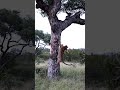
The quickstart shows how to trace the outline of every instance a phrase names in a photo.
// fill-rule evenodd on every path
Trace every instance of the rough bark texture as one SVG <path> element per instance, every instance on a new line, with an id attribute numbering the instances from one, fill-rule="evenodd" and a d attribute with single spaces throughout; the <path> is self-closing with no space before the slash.
<path id="1" fill-rule="evenodd" d="M 58 53 L 60 42 L 61 35 L 59 31 L 58 33 L 53 33 L 53 31 L 51 31 L 51 40 L 50 44 L 51 42 L 50 56 L 50 57 L 48 61 L 48 78 L 51 79 L 58 79 L 60 75 L 60 65 L 61 64 L 57 63 L 58 57 L 57 59 Z"/>
<path id="2" fill-rule="evenodd" d="M 48 61 L 48 78 L 51 79 L 58 79 L 60 75 L 60 64 L 59 64 L 50 58 Z"/>

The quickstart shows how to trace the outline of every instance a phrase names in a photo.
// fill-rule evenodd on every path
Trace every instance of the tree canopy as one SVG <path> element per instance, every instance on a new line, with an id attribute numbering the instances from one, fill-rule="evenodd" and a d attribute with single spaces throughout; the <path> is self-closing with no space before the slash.
<path id="1" fill-rule="evenodd" d="M 35 27 L 34 29 L 35 25 L 35 20 L 32 18 L 28 16 L 26 17 L 22 17 L 20 16 L 20 12 L 15 10 L 1 9 L 0 10 L 0 39 L 1 37 L 0 42 L 0 63 L 1 67 L 6 63 L 7 63 L 8 60 L 6 54 L 7 56 L 7 53 L 11 52 L 12 49 L 15 48 L 19 49 L 19 51 L 17 55 L 13 55 L 11 59 L 12 60 L 22 53 L 23 49 L 27 46 L 31 47 L 34 46 L 35 41 L 34 43 L 35 37 L 34 39 L 35 31 Z M 19 48 L 20 47 L 22 48 Z"/>
<path id="2" fill-rule="evenodd" d="M 58 19 L 56 15 L 60 12 L 61 12 L 61 11 L 66 13 L 67 15 L 65 20 L 61 22 L 60 23 L 63 28 L 61 29 L 63 30 L 69 26 L 73 23 L 74 23 L 78 24 L 83 25 L 85 24 L 85 20 L 80 18 L 80 15 L 85 13 L 85 0 L 36 0 L 36 8 L 41 10 L 42 13 L 48 16 L 48 18 L 55 17 L 53 18 L 57 20 Z"/>
<path id="3" fill-rule="evenodd" d="M 36 48 L 35 47 L 36 51 L 35 55 L 36 53 L 36 55 L 40 54 L 39 51 L 40 53 L 42 49 L 45 48 L 46 45 L 50 44 L 50 38 L 51 38 L 50 34 L 46 33 L 45 33 L 41 30 L 35 30 L 35 36 Z"/>

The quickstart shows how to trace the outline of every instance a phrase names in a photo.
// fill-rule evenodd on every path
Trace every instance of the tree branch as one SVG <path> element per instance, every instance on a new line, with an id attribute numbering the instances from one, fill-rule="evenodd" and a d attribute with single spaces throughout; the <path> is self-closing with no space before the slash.
<path id="1" fill-rule="evenodd" d="M 26 46 L 30 44 L 21 44 L 19 43 L 14 45 L 9 46 L 9 48 L 16 46 L 24 45 L 23 46 L 25 45 Z"/>
<path id="2" fill-rule="evenodd" d="M 6 37 L 6 33 L 3 39 L 1 46 L 0 44 L 1 50 L 1 52 L 4 53 L 3 48 L 4 48 L 3 45 L 5 41 Z"/>
<path id="3" fill-rule="evenodd" d="M 85 25 L 85 20 L 80 18 L 77 19 L 77 18 L 72 22 L 74 23 L 82 25 Z"/>
<path id="4" fill-rule="evenodd" d="M 36 47 L 36 51 L 38 49 L 40 45 L 39 46 L 40 43 L 40 42 L 39 40 L 37 44 L 38 46 Z"/>
<path id="5" fill-rule="evenodd" d="M 4 52 L 3 53 L 2 57 L 4 57 L 4 56 L 10 48 L 9 45 L 12 38 L 11 32 L 8 32 L 8 33 L 10 37 L 7 42 L 7 46 Z"/>
<path id="6" fill-rule="evenodd" d="M 21 39 L 21 38 L 17 41 L 13 41 L 15 40 L 9 41 L 12 42 L 19 43 Z"/>
<path id="7" fill-rule="evenodd" d="M 21 55 L 21 54 L 23 50 L 26 46 L 27 45 L 23 45 L 19 53 L 14 57 L 13 58 L 14 60 L 17 56 Z"/>
<path id="8" fill-rule="evenodd" d="M 78 9 L 81 9 L 85 11 L 85 0 L 81 0 L 81 5 L 80 6 L 78 6 Z M 76 8 L 77 9 L 77 8 Z"/>
<path id="9" fill-rule="evenodd" d="M 9 49 L 9 45 L 10 41 L 12 38 L 11 31 L 10 30 L 12 26 L 9 26 L 9 32 L 6 33 L 4 37 L 3 41 L 1 45 L 1 52 L 4 54 L 1 56 L 4 56 Z M 8 33 L 10 37 L 7 42 L 7 46 L 6 44 L 7 48 L 4 50 L 6 51 L 3 51 L 4 45 L 3 45 L 5 41 L 7 35 Z"/>
<path id="10" fill-rule="evenodd" d="M 3 69 L 4 66 L 12 60 L 13 60 L 19 56 L 22 52 L 25 47 L 26 46 L 23 46 L 18 54 L 16 55 L 11 59 L 7 61 L 1 66 L 0 65 L 0 70 Z"/>
<path id="11" fill-rule="evenodd" d="M 50 7 L 48 15 L 49 14 L 48 16 L 49 22 L 52 28 L 51 28 L 52 31 L 55 32 L 57 31 L 54 29 L 52 29 L 57 27 L 57 22 L 59 22 L 57 15 L 57 12 L 60 10 L 61 6 L 61 0 L 52 0 L 52 5 L 51 3 Z"/>
<path id="12" fill-rule="evenodd" d="M 37 10 L 39 8 L 43 10 L 47 13 L 48 13 L 49 6 L 45 3 L 44 4 L 43 0 L 36 0 L 36 4 L 37 2 L 36 6 Z"/>
<path id="13" fill-rule="evenodd" d="M 11 42 L 12 36 L 10 32 L 8 33 L 10 37 L 8 40 L 7 44 L 7 48 L 9 48 L 10 40 Z"/>
<path id="14" fill-rule="evenodd" d="M 60 9 L 61 7 L 61 0 L 53 0 L 53 3 L 52 8 L 50 12 L 50 15 L 54 17 Z"/>
<path id="15" fill-rule="evenodd" d="M 40 52 L 38 51 L 37 53 L 37 49 L 40 47 L 36 48 L 35 56 Z M 40 49 L 43 50 L 44 49 L 46 45 L 44 44 L 42 45 L 44 45 L 43 48 Z"/>
<path id="16" fill-rule="evenodd" d="M 85 19 L 81 19 L 80 16 L 81 12 L 78 12 L 73 15 L 71 17 L 70 15 L 65 17 L 67 18 L 63 21 L 62 21 L 61 25 L 61 29 L 62 31 L 72 24 L 73 23 L 80 24 L 81 25 L 85 25 Z"/>

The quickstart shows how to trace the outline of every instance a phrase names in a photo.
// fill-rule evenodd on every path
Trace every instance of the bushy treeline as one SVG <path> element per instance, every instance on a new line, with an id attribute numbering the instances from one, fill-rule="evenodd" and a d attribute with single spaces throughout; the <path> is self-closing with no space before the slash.
<path id="1" fill-rule="evenodd" d="M 78 62 L 82 64 L 85 63 L 85 50 L 83 49 L 67 49 L 69 50 L 65 51 L 64 55 L 63 59 L 64 57 L 64 61 L 73 62 Z M 42 61 L 48 60 L 50 51 L 51 50 L 47 49 L 42 50 L 42 49 L 38 51 L 40 52 L 39 55 L 37 55 L 36 59 L 39 63 L 40 59 Z"/>
<path id="2" fill-rule="evenodd" d="M 85 63 L 85 50 L 83 49 L 69 49 L 65 52 L 64 57 L 65 62 L 66 61 L 79 62 L 82 64 Z"/>
<path id="3" fill-rule="evenodd" d="M 48 59 L 50 55 L 50 50 L 47 48 L 42 49 L 44 48 L 38 48 L 37 51 L 38 53 L 35 57 L 35 63 L 38 63 L 43 62 L 47 60 L 48 60 Z"/>
<path id="4" fill-rule="evenodd" d="M 99 55 L 95 54 L 87 55 L 85 57 L 86 73 L 86 82 L 89 82 L 85 85 L 88 85 L 92 83 L 96 84 L 98 83 L 96 82 L 101 83 L 106 86 L 108 86 L 108 88 L 113 88 L 109 90 L 112 90 L 117 87 L 120 86 L 120 53 L 108 53 L 110 54 L 105 54 Z"/>

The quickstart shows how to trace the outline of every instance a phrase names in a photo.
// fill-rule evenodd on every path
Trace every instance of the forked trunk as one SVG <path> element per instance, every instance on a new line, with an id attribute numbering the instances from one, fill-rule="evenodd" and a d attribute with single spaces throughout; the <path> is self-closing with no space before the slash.
<path id="1" fill-rule="evenodd" d="M 48 78 L 51 79 L 58 79 L 60 75 L 60 65 L 61 64 L 57 63 L 58 58 L 57 60 L 58 53 L 60 42 L 61 34 L 59 32 L 55 33 L 52 32 L 51 35 L 51 40 L 50 44 L 51 42 L 50 56 L 49 60 L 48 61 Z"/>

